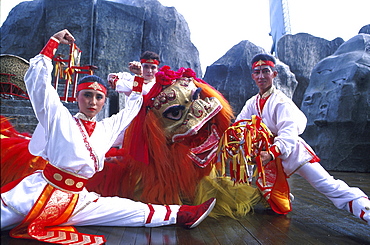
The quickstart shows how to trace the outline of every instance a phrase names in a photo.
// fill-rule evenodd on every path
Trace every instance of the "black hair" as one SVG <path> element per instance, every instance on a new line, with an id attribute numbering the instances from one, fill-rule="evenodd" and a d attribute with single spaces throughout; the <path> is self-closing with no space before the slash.
<path id="1" fill-rule="evenodd" d="M 86 76 L 82 78 L 78 81 L 78 84 L 80 84 L 88 82 L 95 82 L 95 81 L 102 85 L 107 89 L 108 89 L 108 86 L 106 81 L 95 75 L 89 75 L 87 76 Z"/>
<path id="2" fill-rule="evenodd" d="M 149 59 L 158 60 L 160 63 L 160 58 L 158 54 L 154 52 L 150 51 L 146 51 L 142 53 L 140 59 L 142 59 L 151 60 Z"/>

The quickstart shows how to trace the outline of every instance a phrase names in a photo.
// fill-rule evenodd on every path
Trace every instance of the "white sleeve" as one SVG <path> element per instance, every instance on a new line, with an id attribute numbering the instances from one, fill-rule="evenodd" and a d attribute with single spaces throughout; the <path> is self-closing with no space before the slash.
<path id="1" fill-rule="evenodd" d="M 113 144 L 112 147 L 119 147 L 119 148 L 121 147 L 123 142 L 124 136 L 125 131 L 122 131 L 117 138 Z"/>
<path id="2" fill-rule="evenodd" d="M 30 66 L 24 78 L 30 100 L 36 116 L 39 122 L 32 136 L 29 146 L 29 151 L 34 155 L 43 156 L 44 158 L 48 157 L 44 153 L 47 142 L 54 125 L 57 118 L 67 118 L 71 115 L 67 108 L 61 103 L 59 95 L 51 83 L 52 78 L 51 75 L 53 67 L 51 59 L 43 55 L 40 54 L 30 60 Z"/>
<path id="3" fill-rule="evenodd" d="M 246 102 L 244 106 L 241 111 L 236 118 L 235 121 L 236 122 L 240 120 L 244 120 L 251 119 L 253 114 L 254 116 L 256 113 L 254 107 L 253 109 L 254 104 L 255 103 L 251 102 L 255 100 L 255 96 L 246 101 Z"/>
<path id="4" fill-rule="evenodd" d="M 52 119 L 60 107 L 64 107 L 60 100 L 59 96 L 57 92 L 54 88 L 51 83 L 52 78 L 51 75 L 53 67 L 51 59 L 43 55 L 40 54 L 30 60 L 30 67 L 26 73 L 24 78 L 30 100 L 37 118 L 40 124 L 47 130 L 48 128 L 48 123 L 51 123 Z"/>
<path id="5" fill-rule="evenodd" d="M 106 134 L 106 136 L 110 135 L 111 138 L 108 146 L 108 149 L 116 142 L 117 138 L 120 134 L 123 134 L 126 129 L 139 112 L 141 108 L 143 101 L 142 94 L 137 93 L 133 91 L 127 99 L 125 108 L 120 111 L 116 114 L 108 118 L 102 120 L 105 129 L 112 132 Z"/>
<path id="6" fill-rule="evenodd" d="M 120 72 L 116 74 L 118 76 L 118 80 L 116 84 L 116 91 L 120 93 L 123 93 L 128 96 L 131 94 L 133 85 L 134 75 L 133 77 L 130 73 L 124 72 Z"/>
<path id="7" fill-rule="evenodd" d="M 296 146 L 299 139 L 299 135 L 303 127 L 303 131 L 306 124 L 306 118 L 302 112 L 298 109 L 297 111 L 291 103 L 285 102 L 287 103 L 279 103 L 276 107 L 275 113 L 274 117 L 276 121 L 277 135 L 274 139 L 274 143 L 279 149 L 281 153 L 281 158 L 286 159 L 291 153 L 295 151 Z"/>

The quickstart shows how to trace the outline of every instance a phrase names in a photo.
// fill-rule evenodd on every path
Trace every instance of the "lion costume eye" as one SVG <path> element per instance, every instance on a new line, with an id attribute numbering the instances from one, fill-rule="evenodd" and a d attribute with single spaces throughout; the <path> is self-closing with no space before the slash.
<path id="1" fill-rule="evenodd" d="M 185 108 L 185 106 L 181 105 L 175 105 L 166 109 L 163 113 L 163 117 L 173 120 L 175 120 L 177 121 L 181 119 L 183 114 L 183 112 Z"/>
<path id="2" fill-rule="evenodd" d="M 202 88 L 197 88 L 194 92 L 192 96 L 192 99 L 193 101 L 199 99 L 200 98 L 200 94 L 202 90 Z"/>

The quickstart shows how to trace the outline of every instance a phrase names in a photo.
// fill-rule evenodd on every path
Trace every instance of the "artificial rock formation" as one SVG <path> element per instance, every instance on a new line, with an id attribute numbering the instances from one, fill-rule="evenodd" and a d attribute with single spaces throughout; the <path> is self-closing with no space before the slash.
<path id="1" fill-rule="evenodd" d="M 139 59 L 142 52 L 148 50 L 158 53 L 162 61 L 161 66 L 168 65 L 175 70 L 181 67 L 192 68 L 201 78 L 202 74 L 200 65 L 198 49 L 190 42 L 190 31 L 184 18 L 172 7 L 165 7 L 156 0 L 133 1 L 127 0 L 106 1 L 102 0 L 36 0 L 22 2 L 13 8 L 0 30 L 1 42 L 1 53 L 16 55 L 28 60 L 38 54 L 50 37 L 59 30 L 68 29 L 76 39 L 76 44 L 82 51 L 80 65 L 93 65 L 98 67 L 95 74 L 105 79 L 110 72 L 128 71 L 128 62 Z M 112 92 L 109 105 L 98 115 L 99 119 L 117 112 L 120 106 L 117 93 Z M 69 52 L 67 45 L 60 45 L 58 52 L 67 56 Z"/>
<path id="2" fill-rule="evenodd" d="M 370 24 L 364 26 L 360 29 L 359 34 L 370 34 Z"/>
<path id="3" fill-rule="evenodd" d="M 36 0 L 19 3 L 11 12 L 1 28 L 1 53 L 17 55 L 28 60 L 37 54 L 45 44 L 51 35 L 64 28 L 69 29 L 76 39 L 76 43 L 82 51 L 81 64 L 91 64 L 99 67 L 96 74 L 105 78 L 109 72 L 128 71 L 128 62 L 139 59 L 141 53 L 147 49 L 156 52 L 161 56 L 162 65 L 169 65 L 176 70 L 181 67 L 191 67 L 201 78 L 201 72 L 198 49 L 190 42 L 190 31 L 184 18 L 172 7 L 165 7 L 156 0 L 130 1 L 120 0 L 115 1 L 93 0 L 66 0 L 62 1 L 52 0 Z"/>
<path id="4" fill-rule="evenodd" d="M 370 172 L 370 99 L 369 95 L 370 89 L 370 35 L 366 34 L 359 34 L 341 45 L 335 53 L 319 62 L 312 71 L 310 83 L 304 95 L 301 109 L 306 115 L 308 119 L 307 129 L 303 136 L 311 145 L 316 151 L 322 160 L 322 164 L 327 168 L 331 170 L 346 171 Z"/>
<path id="5" fill-rule="evenodd" d="M 308 85 L 312 69 L 322 59 L 334 53 L 337 49 L 344 41 L 342 38 L 337 38 L 331 41 L 322 38 L 316 37 L 306 33 L 300 33 L 293 35 L 286 35 L 278 40 L 276 53 L 277 57 L 284 63 L 289 66 L 291 71 L 294 73 L 298 82 L 298 85 L 293 96 L 293 101 L 300 107 L 304 93 Z"/>

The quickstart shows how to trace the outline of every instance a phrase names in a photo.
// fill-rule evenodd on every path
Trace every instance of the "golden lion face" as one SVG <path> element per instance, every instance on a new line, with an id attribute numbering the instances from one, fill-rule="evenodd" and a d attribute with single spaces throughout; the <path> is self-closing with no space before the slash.
<path id="1" fill-rule="evenodd" d="M 161 121 L 167 137 L 168 138 L 175 142 L 179 141 L 189 136 L 194 135 L 212 118 L 222 109 L 222 105 L 218 99 L 212 97 L 200 98 L 201 88 L 198 88 L 194 83 L 192 78 L 186 78 L 184 77 L 179 79 L 171 85 L 163 90 L 154 100 L 154 105 L 152 109 L 155 114 Z"/>

